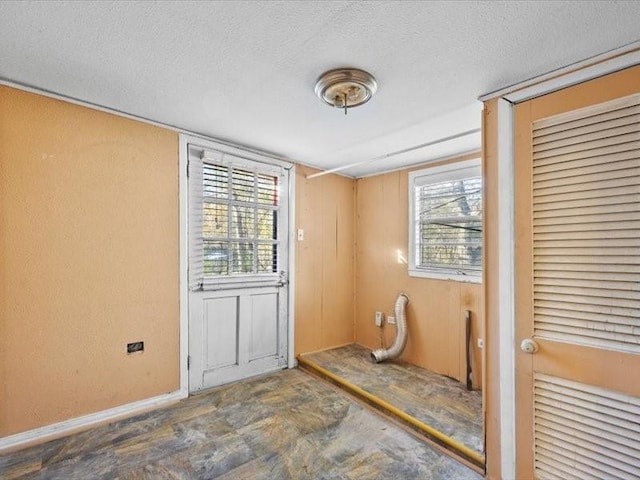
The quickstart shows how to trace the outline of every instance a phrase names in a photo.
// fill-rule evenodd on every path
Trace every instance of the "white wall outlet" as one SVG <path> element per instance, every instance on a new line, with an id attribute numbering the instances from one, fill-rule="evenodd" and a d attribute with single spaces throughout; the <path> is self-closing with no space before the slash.
<path id="1" fill-rule="evenodd" d="M 478 338 L 477 340 L 477 344 L 478 348 L 482 349 L 484 346 L 484 340 L 482 338 Z"/>
<path id="2" fill-rule="evenodd" d="M 391 316 L 387 316 L 387 323 L 390 324 L 394 325 L 396 324 L 396 320 L 395 317 Z"/>
<path id="3" fill-rule="evenodd" d="M 375 325 L 378 327 L 382 327 L 384 316 L 383 312 L 378 312 L 375 312 Z"/>
<path id="4" fill-rule="evenodd" d="M 300 227 L 297 231 L 297 240 L 299 241 L 303 241 L 304 239 L 304 230 L 301 228 Z"/>

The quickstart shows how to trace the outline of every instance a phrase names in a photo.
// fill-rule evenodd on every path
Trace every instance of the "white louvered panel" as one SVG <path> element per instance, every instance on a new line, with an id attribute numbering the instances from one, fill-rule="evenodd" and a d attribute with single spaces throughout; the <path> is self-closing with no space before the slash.
<path id="1" fill-rule="evenodd" d="M 551 193 L 547 195 L 539 193 L 536 198 L 535 212 L 558 209 L 558 204 L 565 208 L 570 207 L 579 208 L 606 203 L 619 204 L 632 203 L 637 199 L 640 182 L 639 184 L 619 185 L 608 188 L 601 188 L 591 191 L 570 191 Z M 622 229 L 627 229 L 623 225 Z"/>
<path id="2" fill-rule="evenodd" d="M 602 190 L 608 196 L 623 194 L 621 193 L 625 191 L 630 191 L 633 193 L 637 193 L 640 186 L 640 179 L 633 177 L 622 177 L 609 180 L 597 179 L 592 182 L 566 185 L 556 185 L 543 188 L 539 186 L 534 185 L 536 201 L 540 199 L 541 202 L 548 201 L 548 198 L 539 198 L 552 195 L 567 195 L 572 194 L 577 197 L 581 196 L 591 198 L 595 195 L 600 195 Z M 626 189 L 620 187 L 632 187 Z"/>
<path id="3" fill-rule="evenodd" d="M 203 244 L 202 222 L 203 184 L 203 164 L 199 151 L 195 151 L 189 146 L 188 168 L 189 198 L 189 252 L 188 281 L 190 290 L 194 291 L 202 289 L 204 249 Z"/>
<path id="4" fill-rule="evenodd" d="M 536 122 L 533 126 L 533 242 L 534 264 L 534 331 L 536 336 L 557 341 L 628 352 L 640 353 L 640 94 Z"/>
<path id="5" fill-rule="evenodd" d="M 616 153 L 611 153 L 599 156 L 580 154 L 573 155 L 569 158 L 557 159 L 559 158 L 551 158 L 544 160 L 539 159 L 537 167 L 537 173 L 541 174 L 553 171 L 560 171 L 575 168 L 586 167 L 594 165 L 598 165 L 604 163 L 613 163 L 636 159 L 638 158 L 637 150 L 625 148 Z"/>
<path id="6" fill-rule="evenodd" d="M 572 129 L 586 125 L 600 123 L 640 112 L 637 108 L 640 106 L 639 95 L 636 94 L 600 104 L 591 106 L 550 117 L 545 118 L 536 122 L 537 129 L 543 134 Z"/>
<path id="7" fill-rule="evenodd" d="M 592 271 L 575 271 L 567 270 L 566 267 L 561 268 L 557 265 L 553 265 L 546 269 L 541 267 L 537 271 L 538 278 L 544 283 L 544 278 L 556 278 L 558 282 L 562 282 L 562 279 L 576 280 L 581 281 L 598 281 L 600 285 L 604 281 L 610 281 L 627 284 L 631 283 L 634 288 L 640 288 L 636 282 L 638 272 L 630 272 L 624 273 L 612 271 L 607 271 L 601 270 L 596 272 Z"/>
<path id="8" fill-rule="evenodd" d="M 637 135 L 640 131 L 640 127 L 637 120 L 633 124 L 617 127 L 613 127 L 608 124 L 606 128 L 596 130 L 590 133 L 565 137 L 559 134 L 558 139 L 553 141 L 539 142 L 540 138 L 539 136 L 533 147 L 533 153 L 553 151 L 554 156 L 560 153 L 565 153 L 590 149 L 601 146 L 608 146 L 613 140 L 617 144 L 637 140 Z"/>
<path id="9" fill-rule="evenodd" d="M 617 175 L 610 172 L 621 170 L 632 170 L 640 167 L 640 159 L 634 158 L 615 162 L 600 163 L 593 165 L 579 166 L 578 162 L 567 162 L 567 165 L 562 165 L 565 169 L 559 168 L 545 172 L 537 172 L 535 177 L 537 181 L 541 182 L 545 180 L 551 180 L 555 182 L 559 179 L 563 179 L 566 184 L 577 183 L 583 183 L 585 176 L 593 175 L 598 175 L 608 172 L 616 179 Z M 599 175 L 597 179 L 600 179 Z"/>
<path id="10" fill-rule="evenodd" d="M 535 292 L 546 293 L 553 295 L 576 296 L 583 297 L 612 299 L 620 299 L 619 305 L 624 306 L 633 307 L 640 298 L 640 292 L 628 288 L 606 289 L 604 284 L 595 288 L 573 285 L 569 286 L 556 284 L 550 285 L 544 285 L 542 280 L 535 288 Z M 551 279 L 547 282 L 553 283 Z M 598 304 L 598 300 L 593 302 Z"/>
<path id="11" fill-rule="evenodd" d="M 583 169 L 575 169 L 571 172 L 553 172 L 553 175 L 549 174 L 537 175 L 534 168 L 534 195 L 537 193 L 535 190 L 556 187 L 563 187 L 577 191 L 582 190 L 582 186 L 586 186 L 596 190 L 599 189 L 598 183 L 608 180 L 632 179 L 635 177 L 636 183 L 638 173 L 640 173 L 640 167 L 635 160 L 629 168 L 615 169 L 616 164 L 608 166 L 611 168 L 600 168 L 601 171 L 594 173 L 585 173 Z M 570 177 L 566 173 L 574 173 Z"/>
<path id="12" fill-rule="evenodd" d="M 561 139 L 569 138 L 573 138 L 599 131 L 603 128 L 599 125 L 603 121 L 607 121 L 610 128 L 616 128 L 636 123 L 640 120 L 640 106 L 636 106 L 628 108 L 616 110 L 595 118 L 601 121 L 594 123 L 586 123 L 582 120 L 571 122 L 567 122 L 560 124 L 561 129 L 557 127 L 539 128 L 537 132 L 537 136 L 534 141 L 534 145 L 539 145 Z M 565 130 L 571 130 L 568 135 Z"/>
<path id="13" fill-rule="evenodd" d="M 536 478 L 543 479 L 571 478 L 590 479 L 640 479 L 640 399 L 608 390 L 535 372 L 534 377 L 534 462 Z"/>
<path id="14" fill-rule="evenodd" d="M 636 151 L 640 143 L 640 133 L 635 132 L 615 137 L 588 142 L 540 152 L 534 152 L 534 157 L 540 161 L 541 165 L 545 165 L 599 156 L 608 156 L 613 154 L 632 151 Z"/>

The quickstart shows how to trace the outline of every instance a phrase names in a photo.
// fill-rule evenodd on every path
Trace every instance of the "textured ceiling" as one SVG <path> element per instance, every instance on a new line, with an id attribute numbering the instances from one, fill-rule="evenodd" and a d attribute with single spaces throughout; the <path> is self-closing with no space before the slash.
<path id="1" fill-rule="evenodd" d="M 0 2 L 0 78 L 35 86 L 204 134 L 270 151 L 294 160 L 324 168 L 379 158 L 346 172 L 361 175 L 480 147 L 478 134 L 392 158 L 380 158 L 386 154 L 481 126 L 476 98 L 482 94 L 632 42 L 639 39 L 640 1 L 486 2 L 292 2 L 157 2 L 145 1 L 113 2 L 37 2 L 4 0 Z M 367 105 L 350 111 L 348 116 L 321 103 L 313 94 L 314 81 L 324 70 L 343 66 L 356 66 L 372 72 L 380 83 L 378 93 Z"/>

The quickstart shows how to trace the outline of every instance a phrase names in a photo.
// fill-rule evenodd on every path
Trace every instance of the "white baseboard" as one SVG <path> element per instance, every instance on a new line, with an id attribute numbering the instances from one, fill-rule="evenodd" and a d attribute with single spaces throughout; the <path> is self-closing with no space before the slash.
<path id="1" fill-rule="evenodd" d="M 171 404 L 188 396 L 187 392 L 183 390 L 173 392 L 153 397 L 94 413 L 74 418 L 5 437 L 0 438 L 0 453 L 38 443 L 59 438 L 89 427 L 125 418 Z"/>

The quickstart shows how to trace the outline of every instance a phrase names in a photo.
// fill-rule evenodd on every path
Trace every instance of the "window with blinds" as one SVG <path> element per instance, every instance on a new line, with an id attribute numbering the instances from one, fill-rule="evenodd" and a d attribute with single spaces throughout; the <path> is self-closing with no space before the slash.
<path id="1" fill-rule="evenodd" d="M 281 206 L 280 191 L 282 176 L 277 167 L 254 165 L 243 160 L 213 152 L 198 158 L 190 157 L 190 225 L 191 251 L 190 274 L 192 288 L 202 288 L 209 281 L 224 277 L 258 275 L 279 275 L 279 218 Z"/>
<path id="2" fill-rule="evenodd" d="M 476 159 L 410 173 L 409 181 L 410 189 L 409 249 L 410 253 L 409 275 L 418 276 L 480 281 L 482 272 L 482 182 L 480 160 Z"/>

